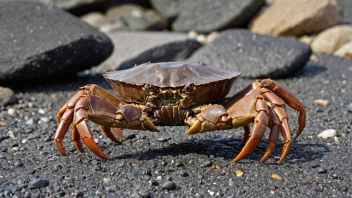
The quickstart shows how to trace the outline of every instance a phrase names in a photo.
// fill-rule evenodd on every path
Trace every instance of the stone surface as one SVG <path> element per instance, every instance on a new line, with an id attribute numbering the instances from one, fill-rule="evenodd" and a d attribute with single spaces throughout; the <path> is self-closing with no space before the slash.
<path id="1" fill-rule="evenodd" d="M 60 8 L 65 9 L 71 9 L 83 6 L 92 5 L 106 1 L 108 0 L 35 0 L 49 5 L 53 5 Z"/>
<path id="2" fill-rule="evenodd" d="M 110 22 L 108 22 L 108 21 L 102 13 L 96 12 L 92 12 L 85 15 L 81 16 L 81 19 L 90 25 L 97 28 L 101 28 L 104 25 Z"/>
<path id="3" fill-rule="evenodd" d="M 311 45 L 312 50 L 315 52 L 319 52 L 332 53 L 350 41 L 352 41 L 352 26 L 348 25 L 340 25 L 328 29 L 320 33 L 313 41 Z"/>
<path id="4" fill-rule="evenodd" d="M 339 6 L 343 9 L 344 22 L 350 24 L 352 24 L 352 1 L 350 0 L 335 0 L 337 1 Z"/>
<path id="5" fill-rule="evenodd" d="M 245 30 L 229 30 L 222 33 L 211 43 L 203 47 L 194 53 L 188 60 L 191 61 L 201 61 L 218 67 L 236 71 L 243 72 L 242 76 L 254 78 L 264 78 L 269 77 L 274 78 L 283 77 L 291 73 L 300 69 L 308 61 L 311 54 L 311 51 L 309 46 L 293 39 L 267 36 L 258 34 L 254 34 Z"/>
<path id="6" fill-rule="evenodd" d="M 334 53 L 334 55 L 347 58 L 348 59 L 352 59 L 352 41 L 349 42 L 345 44 L 337 50 Z"/>
<path id="7" fill-rule="evenodd" d="M 84 69 L 97 65 L 107 58 L 112 52 L 113 46 L 108 37 L 101 33 L 96 29 L 67 13 L 57 8 L 37 3 L 17 2 L 6 1 L 1 3 L 0 12 L 5 18 L 0 21 L 0 46 L 7 46 L 0 48 L 0 81 L 11 80 L 37 79 L 44 78 L 66 74 L 73 74 Z"/>
<path id="8" fill-rule="evenodd" d="M 264 0 L 224 0 L 220 2 L 211 0 L 203 0 L 201 1 L 189 1 L 189 4 L 187 8 L 181 11 L 181 14 L 177 17 L 176 21 L 172 25 L 172 29 L 176 31 L 180 31 L 184 32 L 193 31 L 204 33 L 209 33 L 213 31 L 222 30 L 226 28 L 233 27 L 241 27 L 246 25 L 264 4 Z"/>
<path id="9" fill-rule="evenodd" d="M 192 1 L 186 0 L 151 0 L 151 3 L 154 8 L 155 9 L 160 13 L 162 17 L 170 21 L 174 20 L 181 12 L 187 9 Z M 193 0 L 193 2 L 197 2 L 201 0 Z"/>
<path id="10" fill-rule="evenodd" d="M 136 64 L 139 64 L 147 62 L 178 61 L 183 60 L 190 56 L 194 51 L 200 47 L 200 44 L 194 40 L 188 38 L 186 34 L 177 33 L 155 32 L 117 32 L 109 34 L 115 46 L 113 54 L 109 59 L 93 70 L 99 72 L 103 72 L 120 69 L 124 69 L 132 67 Z"/>
<path id="11" fill-rule="evenodd" d="M 106 15 L 107 19 L 113 23 L 123 23 L 125 24 L 127 29 L 130 30 L 162 30 L 166 28 L 166 22 L 158 15 L 153 10 L 149 9 L 142 8 L 141 6 L 130 4 L 126 4 L 119 6 L 110 8 L 107 12 Z"/>
<path id="12" fill-rule="evenodd" d="M 15 93 L 9 88 L 1 87 L 0 85 L 0 106 L 12 104 L 16 102 L 16 100 Z"/>
<path id="13" fill-rule="evenodd" d="M 292 36 L 296 37 L 308 34 L 316 33 L 343 22 L 343 18 L 342 13 L 335 0 L 297 0 L 293 1 L 289 0 L 280 0 L 275 2 L 261 13 L 257 18 L 253 20 L 250 26 L 250 30 L 257 33 L 286 36 Z"/>

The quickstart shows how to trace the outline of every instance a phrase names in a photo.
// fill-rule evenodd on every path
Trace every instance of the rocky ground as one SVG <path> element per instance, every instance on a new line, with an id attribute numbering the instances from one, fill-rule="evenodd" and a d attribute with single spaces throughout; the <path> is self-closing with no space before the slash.
<path id="1" fill-rule="evenodd" d="M 210 1 L 169 1 L 163 0 L 121 1 L 134 4 L 126 5 L 116 1 L 102 0 L 36 0 L 50 5 L 45 5 L 26 0 L 2 0 L 0 4 L 0 13 L 7 16 L 5 20 L 0 20 L 0 46 L 7 46 L 0 48 L 0 197 L 236 197 L 352 197 L 352 51 L 351 4 L 349 0 L 296 0 L 294 4 L 290 0 L 272 1 L 267 0 L 227 1 L 228 6 Z M 65 157 L 60 156 L 54 144 L 57 111 L 81 86 L 94 83 L 114 93 L 100 74 L 110 70 L 125 69 L 147 61 L 202 61 L 215 66 L 243 72 L 242 78 L 238 78 L 229 96 L 259 78 L 271 77 L 300 99 L 307 106 L 307 124 L 303 133 L 294 143 L 288 156 L 282 164 L 276 164 L 281 154 L 283 144 L 281 139 L 270 159 L 264 164 L 258 163 L 265 151 L 268 142 L 266 137 L 252 154 L 237 163 L 231 162 L 242 148 L 243 128 L 185 136 L 186 126 L 170 127 L 160 127 L 160 133 L 123 129 L 122 145 L 116 145 L 104 136 L 95 123 L 90 123 L 96 142 L 111 159 L 104 161 L 99 159 L 87 149 L 85 153 L 79 153 L 71 141 L 71 133 L 66 134 L 65 147 L 69 155 Z M 288 107 L 289 119 L 293 135 L 297 127 L 297 113 Z M 330 138 L 317 137 L 330 128 Z M 324 22 L 326 18 L 331 19 L 328 24 Z M 81 20 L 72 14 L 81 15 Z"/>

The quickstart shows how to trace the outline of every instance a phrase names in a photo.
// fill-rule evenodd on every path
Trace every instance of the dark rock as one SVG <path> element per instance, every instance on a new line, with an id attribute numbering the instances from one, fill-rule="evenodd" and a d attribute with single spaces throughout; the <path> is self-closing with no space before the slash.
<path id="1" fill-rule="evenodd" d="M 49 181 L 47 180 L 38 180 L 34 181 L 32 184 L 31 182 L 30 188 L 33 189 L 44 188 L 48 186 L 49 186 Z"/>
<path id="2" fill-rule="evenodd" d="M 144 175 L 152 176 L 152 173 L 150 169 L 146 170 L 144 170 L 143 172 L 143 176 Z"/>
<path id="3" fill-rule="evenodd" d="M 9 88 L 5 88 L 0 86 L 0 106 L 12 104 L 16 102 L 16 98 L 14 92 Z"/>
<path id="4" fill-rule="evenodd" d="M 149 9 L 147 10 L 137 5 L 129 4 L 125 4 L 127 5 L 123 5 L 111 8 L 108 10 L 106 15 L 108 20 L 112 22 L 111 26 L 114 26 L 114 23 L 121 23 L 126 25 L 126 29 L 129 30 L 139 30 L 137 31 L 146 30 L 161 30 L 165 29 L 167 24 L 166 23 L 160 16 L 156 14 L 154 10 Z"/>
<path id="5" fill-rule="evenodd" d="M 156 141 L 162 142 L 166 142 L 170 139 L 164 138 L 160 138 Z"/>
<path id="6" fill-rule="evenodd" d="M 165 182 L 162 186 L 162 188 L 168 190 L 172 190 L 176 189 L 176 184 L 175 183 L 171 181 L 169 181 Z"/>
<path id="7" fill-rule="evenodd" d="M 175 165 L 177 166 L 175 167 L 180 167 L 184 166 L 183 162 L 179 161 L 177 161 Z"/>
<path id="8" fill-rule="evenodd" d="M 180 14 L 172 25 L 173 30 L 186 32 L 194 30 L 194 31 L 204 33 L 209 33 L 209 32 L 222 30 L 231 27 L 244 27 L 250 21 L 260 8 L 264 5 L 265 1 L 263 0 L 224 0 L 220 2 L 211 0 L 202 0 L 198 1 L 189 1 L 186 9 L 182 10 Z M 166 3 L 170 1 L 165 1 Z"/>
<path id="9" fill-rule="evenodd" d="M 323 168 L 318 168 L 317 171 L 320 175 L 321 174 L 327 173 L 327 169 Z"/>
<path id="10" fill-rule="evenodd" d="M 148 182 L 150 183 L 149 184 L 152 186 L 158 186 L 159 184 L 157 180 L 152 180 Z"/>
<path id="11" fill-rule="evenodd" d="M 187 171 L 183 170 L 180 171 L 180 176 L 185 177 L 189 176 L 189 173 Z"/>
<path id="12" fill-rule="evenodd" d="M 134 134 L 130 134 L 126 136 L 125 139 L 126 140 L 132 139 L 136 138 L 136 135 Z"/>
<path id="13" fill-rule="evenodd" d="M 181 61 L 187 58 L 196 50 L 201 46 L 197 41 L 188 38 L 186 34 L 177 33 L 155 32 L 117 32 L 113 33 L 109 33 L 109 36 L 112 40 L 115 46 L 113 54 L 109 59 L 93 70 L 99 72 L 103 72 L 120 69 L 125 69 L 133 67 L 136 63 L 138 65 L 149 61 L 154 62 L 171 61 L 169 62 Z"/>
<path id="14" fill-rule="evenodd" d="M 273 78 L 284 77 L 301 68 L 309 59 L 312 52 L 309 46 L 293 39 L 289 38 L 265 36 L 266 35 L 254 34 L 245 30 L 229 30 L 220 34 L 214 41 L 195 52 L 188 60 L 195 62 L 200 61 L 214 66 L 231 70 L 243 72 L 242 76 L 254 78 L 264 78 L 269 77 Z"/>
<path id="15" fill-rule="evenodd" d="M 72 74 L 99 64 L 112 53 L 113 46 L 108 37 L 101 33 L 96 29 L 67 13 L 54 7 L 37 3 L 5 1 L 1 3 L 0 9 L 0 13 L 6 17 L 0 21 L 0 46 L 7 46 L 0 49 L 0 81 L 34 79 L 48 77 L 66 74 Z M 55 23 L 55 28 L 52 27 Z"/>

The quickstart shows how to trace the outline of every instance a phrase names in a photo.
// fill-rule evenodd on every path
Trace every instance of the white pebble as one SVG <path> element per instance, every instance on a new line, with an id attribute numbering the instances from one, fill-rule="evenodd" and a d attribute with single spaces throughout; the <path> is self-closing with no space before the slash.
<path id="1" fill-rule="evenodd" d="M 33 125 L 33 121 L 34 123 L 33 118 L 30 119 L 29 118 L 26 122 L 27 125 Z"/>
<path id="2" fill-rule="evenodd" d="M 197 39 L 196 40 L 201 43 L 205 43 L 206 37 L 205 35 L 201 35 L 197 36 Z"/>
<path id="3" fill-rule="evenodd" d="M 332 129 L 328 129 L 322 132 L 318 135 L 318 138 L 322 138 L 324 139 L 331 138 L 337 136 L 337 134 L 336 130 Z"/>
<path id="4" fill-rule="evenodd" d="M 11 108 L 9 108 L 7 112 L 8 112 L 9 115 L 14 115 L 15 113 L 15 109 Z"/>
<path id="5" fill-rule="evenodd" d="M 329 104 L 329 100 L 326 100 L 318 99 L 314 101 L 314 104 L 316 104 L 320 106 L 325 107 Z"/>
<path id="6" fill-rule="evenodd" d="M 196 39 L 197 38 L 199 34 L 198 33 L 194 31 L 191 31 L 188 33 L 188 37 L 194 39 Z"/>
<path id="7" fill-rule="evenodd" d="M 41 114 L 45 114 L 47 112 L 43 109 L 39 109 L 38 112 Z"/>
<path id="8" fill-rule="evenodd" d="M 48 123 L 50 119 L 47 117 L 41 117 L 40 120 L 47 123 L 47 121 Z"/>
<path id="9" fill-rule="evenodd" d="M 211 196 L 214 195 L 215 192 L 214 191 L 208 190 L 208 192 Z"/>
<path id="10" fill-rule="evenodd" d="M 162 180 L 162 176 L 158 176 L 157 175 L 156 180 Z"/>
<path id="11" fill-rule="evenodd" d="M 340 142 L 338 138 L 338 137 L 335 136 L 334 139 L 336 144 L 339 144 Z"/>
<path id="12" fill-rule="evenodd" d="M 13 131 L 9 131 L 8 134 L 10 138 L 15 139 L 16 137 Z"/>
<path id="13" fill-rule="evenodd" d="M 110 183 L 111 179 L 109 178 L 103 178 L 103 182 L 107 184 Z"/>
<path id="14" fill-rule="evenodd" d="M 24 139 L 20 142 L 23 144 L 27 142 L 27 139 Z"/>

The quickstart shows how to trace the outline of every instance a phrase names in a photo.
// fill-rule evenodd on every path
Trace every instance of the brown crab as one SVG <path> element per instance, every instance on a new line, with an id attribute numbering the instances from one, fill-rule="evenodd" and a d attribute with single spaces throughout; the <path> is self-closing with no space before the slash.
<path id="1" fill-rule="evenodd" d="M 126 70 L 110 72 L 103 75 L 119 97 L 115 97 L 101 87 L 93 84 L 82 87 L 59 111 L 57 117 L 58 126 L 55 137 L 55 143 L 61 155 L 67 155 L 63 147 L 63 139 L 72 122 L 72 140 L 78 151 L 85 152 L 81 143 L 81 139 L 90 150 L 102 159 L 107 159 L 94 140 L 88 124 L 89 119 L 98 124 L 105 135 L 118 144 L 122 143 L 111 133 L 111 127 L 120 137 L 124 137 L 118 128 L 123 128 L 141 130 L 158 131 L 157 125 L 189 125 L 190 127 L 185 134 L 187 135 L 209 131 L 222 130 L 243 127 L 245 132 L 243 140 L 244 146 L 242 150 L 232 162 L 237 162 L 253 151 L 264 135 L 266 129 L 270 128 L 269 142 L 266 152 L 260 161 L 265 162 L 273 151 L 278 141 L 279 134 L 281 134 L 285 142 L 279 163 L 283 161 L 289 152 L 292 142 L 291 133 L 288 122 L 288 117 L 284 106 L 284 102 L 299 112 L 298 121 L 298 131 L 295 138 L 299 136 L 304 129 L 306 116 L 304 105 L 290 93 L 271 79 L 258 80 L 228 99 L 225 98 L 236 79 L 241 73 L 229 71 L 212 67 L 203 63 L 192 63 L 172 62 L 168 63 L 146 63 Z M 251 132 L 249 123 L 254 123 Z"/>

